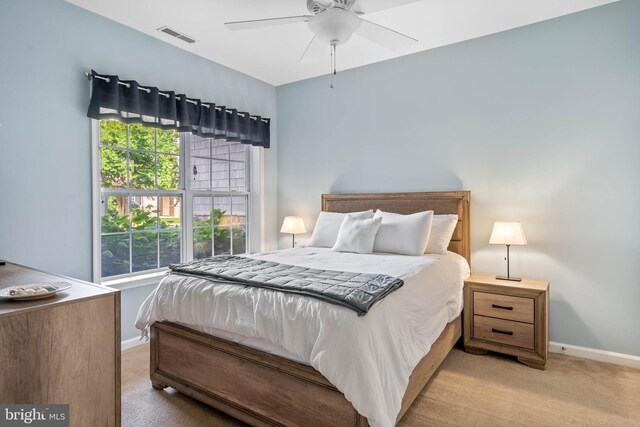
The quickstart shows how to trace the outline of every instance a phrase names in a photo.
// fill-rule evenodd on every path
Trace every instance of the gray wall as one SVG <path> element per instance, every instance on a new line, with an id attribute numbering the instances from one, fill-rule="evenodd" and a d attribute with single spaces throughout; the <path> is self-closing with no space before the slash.
<path id="1" fill-rule="evenodd" d="M 140 336 L 141 331 L 135 328 L 135 322 L 139 308 L 143 302 L 156 287 L 157 284 L 149 285 L 123 290 L 121 296 L 121 334 L 122 340 L 124 340 L 141 337 Z"/>
<path id="2" fill-rule="evenodd" d="M 515 274 L 551 280 L 551 340 L 640 356 L 640 225 L 640 11 L 640 1 L 627 0 L 537 24 L 417 54 L 338 73 L 335 91 L 330 91 L 327 76 L 278 87 L 278 204 L 279 224 L 285 215 L 301 215 L 312 230 L 323 192 L 433 191 L 466 189 L 472 191 L 472 267 L 475 272 L 504 273 L 504 248 L 487 245 L 492 225 L 497 219 L 522 221 L 530 245 L 513 248 L 512 267 Z M 281 236 L 280 247 L 290 246 L 289 236 Z"/>
<path id="3" fill-rule="evenodd" d="M 92 262 L 90 121 L 86 116 L 89 94 L 89 85 L 82 73 L 93 68 L 103 73 L 111 73 L 216 102 L 272 118 L 272 148 L 264 152 L 265 244 L 275 240 L 276 232 L 276 89 L 270 85 L 182 50 L 60 0 L 1 0 L 0 5 L 0 125 L 0 183 L 3 189 L 0 204 L 0 258 L 83 279 L 90 280 Z M 147 287 L 132 291 L 124 291 L 122 297 L 123 338 L 131 338 L 135 333 L 130 324 L 143 297 L 151 288 Z"/>

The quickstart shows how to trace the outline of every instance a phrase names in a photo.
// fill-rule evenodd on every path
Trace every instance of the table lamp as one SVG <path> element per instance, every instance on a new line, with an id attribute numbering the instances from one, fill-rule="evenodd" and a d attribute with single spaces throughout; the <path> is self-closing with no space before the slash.
<path id="1" fill-rule="evenodd" d="M 295 234 L 301 234 L 306 233 L 306 229 L 302 218 L 293 216 L 288 216 L 284 218 L 283 224 L 280 231 L 281 233 L 285 233 L 292 234 L 292 247 L 295 247 Z"/>
<path id="2" fill-rule="evenodd" d="M 521 223 L 517 222 L 495 222 L 491 235 L 489 243 L 492 244 L 501 244 L 506 245 L 507 251 L 506 259 L 507 263 L 507 276 L 496 276 L 496 279 L 515 281 L 521 281 L 521 278 L 513 277 L 510 276 L 509 253 L 509 249 L 511 245 L 526 245 L 527 243 Z"/>

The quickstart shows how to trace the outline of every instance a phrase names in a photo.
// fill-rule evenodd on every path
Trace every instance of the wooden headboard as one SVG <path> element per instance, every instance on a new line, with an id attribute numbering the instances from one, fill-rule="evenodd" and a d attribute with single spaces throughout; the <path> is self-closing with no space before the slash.
<path id="1" fill-rule="evenodd" d="M 454 192 L 425 192 L 391 193 L 349 194 L 322 194 L 322 211 L 344 213 L 360 211 L 371 209 L 379 209 L 384 211 L 402 214 L 410 214 L 433 209 L 434 214 L 457 214 L 459 220 L 448 249 L 461 255 L 470 263 L 470 191 L 456 191 Z"/>

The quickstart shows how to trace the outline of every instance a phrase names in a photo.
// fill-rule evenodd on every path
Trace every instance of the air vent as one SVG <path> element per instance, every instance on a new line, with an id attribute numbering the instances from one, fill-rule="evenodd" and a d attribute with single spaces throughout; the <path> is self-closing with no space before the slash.
<path id="1" fill-rule="evenodd" d="M 194 39 L 180 32 L 170 28 L 166 26 L 158 28 L 158 30 L 173 37 L 177 38 L 188 43 L 195 43 Z"/>

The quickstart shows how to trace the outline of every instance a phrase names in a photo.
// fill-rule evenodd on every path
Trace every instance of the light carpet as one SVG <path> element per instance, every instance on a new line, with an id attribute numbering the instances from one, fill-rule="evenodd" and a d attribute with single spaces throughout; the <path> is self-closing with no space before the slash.
<path id="1" fill-rule="evenodd" d="M 509 357 L 491 354 L 481 356 L 468 354 L 455 347 L 400 422 L 400 426 L 640 426 L 640 370 L 552 353 L 545 371 L 536 370 L 521 364 Z M 122 352 L 122 426 L 241 426 L 245 424 L 170 388 L 160 391 L 152 389 L 149 379 L 149 345 L 143 345 Z"/>

